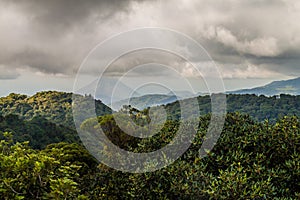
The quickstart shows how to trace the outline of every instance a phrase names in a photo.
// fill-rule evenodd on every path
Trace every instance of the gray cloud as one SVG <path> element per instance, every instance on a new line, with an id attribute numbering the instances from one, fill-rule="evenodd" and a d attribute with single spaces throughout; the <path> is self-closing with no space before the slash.
<path id="1" fill-rule="evenodd" d="M 159 76 L 164 77 L 182 73 L 182 68 L 187 64 L 185 60 L 177 55 L 170 52 L 164 50 L 150 49 L 139 50 L 130 52 L 120 57 L 108 67 L 104 74 L 110 76 L 121 76 L 126 74 L 130 76 L 136 76 L 140 75 L 151 76 Z"/>
<path id="2" fill-rule="evenodd" d="M 0 80 L 8 80 L 15 79 L 21 75 L 15 70 L 8 69 L 8 68 L 2 65 L 0 65 L 0 72 L 1 70 L 0 76 Z"/>
<path id="3" fill-rule="evenodd" d="M 273 1 L 265 0 L 241 1 L 232 0 L 224 1 L 220 0 L 212 1 L 199 0 L 171 1 L 103 0 L 99 1 L 95 0 L 63 1 L 56 0 L 46 1 L 30 0 L 26 1 L 4 0 L 0 2 L 0 29 L 1 35 L 0 40 L 2 51 L 0 55 L 0 63 L 3 67 L 1 76 L 8 77 L 2 74 L 8 74 L 14 72 L 16 68 L 27 68 L 45 73 L 73 75 L 89 51 L 100 42 L 114 34 L 134 28 L 145 26 L 155 26 L 171 28 L 182 32 L 192 37 L 202 44 L 215 61 L 220 64 L 221 69 L 228 78 L 230 73 L 237 73 L 231 77 L 238 78 L 245 78 L 245 74 L 241 73 L 241 69 L 248 72 L 250 77 L 254 77 L 260 69 L 264 75 L 259 74 L 258 76 L 277 76 L 277 72 L 290 76 L 300 76 L 299 64 L 300 60 L 300 26 L 297 19 L 300 19 L 300 3 L 292 0 L 277 0 Z M 122 68 L 115 67 L 109 72 L 115 75 L 122 71 Z M 123 63 L 134 63 L 135 61 L 130 58 Z M 18 76 L 9 76 L 13 79 Z"/>
<path id="4" fill-rule="evenodd" d="M 52 34 L 56 32 L 60 34 L 63 30 L 66 31 L 73 27 L 82 26 L 90 20 L 94 20 L 92 21 L 95 22 L 107 19 L 113 16 L 117 13 L 122 12 L 128 12 L 129 7 L 131 0 L 121 0 L 123 1 L 115 0 L 78 0 L 74 1 L 70 0 L 66 0 L 62 1 L 58 0 L 45 1 L 33 0 L 22 1 L 12 0 L 5 0 L 1 2 L 3 7 L 13 7 L 18 12 L 30 20 L 33 26 L 41 31 L 45 29 L 50 32 L 46 32 L 44 33 Z"/>
<path id="5" fill-rule="evenodd" d="M 79 65 L 91 48 L 106 37 L 107 26 L 106 23 L 115 22 L 122 21 L 122 15 L 126 16 L 130 9 L 130 6 L 133 1 L 127 0 L 117 1 L 119 0 L 104 0 L 100 1 L 92 0 L 80 0 L 75 2 L 70 0 L 64 1 L 57 0 L 49 1 L 39 1 L 35 0 L 21 1 L 13 1 L 5 0 L 0 2 L 0 29 L 1 35 L 0 40 L 1 46 L 5 49 L 0 56 L 0 63 L 8 67 L 12 68 L 28 66 L 33 69 L 47 73 L 60 73 L 71 74 Z"/>

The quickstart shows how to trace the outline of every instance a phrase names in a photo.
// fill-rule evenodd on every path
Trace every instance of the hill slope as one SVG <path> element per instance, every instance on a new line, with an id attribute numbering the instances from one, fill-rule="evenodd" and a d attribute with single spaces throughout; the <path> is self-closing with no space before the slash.
<path id="1" fill-rule="evenodd" d="M 262 121 L 268 118 L 271 122 L 275 122 L 277 119 L 287 115 L 291 115 L 300 116 L 300 96 L 295 96 L 282 94 L 278 97 L 273 96 L 269 97 L 262 95 L 258 96 L 253 94 L 252 95 L 248 94 L 241 95 L 237 94 L 228 94 L 226 99 L 227 103 L 227 112 L 238 112 L 249 115 L 258 121 Z M 211 112 L 211 100 L 210 96 L 199 96 L 197 98 L 201 115 Z M 171 119 L 176 119 L 180 118 L 180 106 L 178 101 L 171 103 L 164 106 Z M 191 109 L 189 110 L 193 111 L 196 105 L 194 105 L 195 101 L 191 101 L 191 99 L 183 99 L 188 103 L 186 103 Z"/>
<path id="2" fill-rule="evenodd" d="M 45 92 L 40 92 L 32 96 L 17 94 L 12 93 L 6 97 L 0 98 L 0 132 L 8 131 L 13 133 L 13 137 L 14 141 L 22 142 L 23 141 L 30 141 L 29 145 L 35 148 L 40 149 L 51 143 L 64 142 L 80 142 L 79 138 L 74 125 L 72 109 L 72 93 L 59 92 L 53 91 L 47 91 Z M 111 109 L 105 105 L 99 100 L 93 100 L 95 103 L 96 112 L 98 116 L 112 113 Z M 75 99 L 80 101 L 80 106 L 84 106 L 85 102 L 90 102 L 92 96 L 85 96 L 77 95 Z"/>
<path id="3" fill-rule="evenodd" d="M 30 120 L 36 117 L 41 117 L 46 119 L 54 123 L 66 126 L 67 127 L 74 128 L 74 125 L 72 113 L 72 93 L 59 92 L 55 91 L 46 91 L 44 92 L 39 92 L 32 96 L 21 95 L 12 93 L 6 97 L 0 98 L 0 115 L 5 116 L 9 114 L 13 114 L 17 115 L 22 119 L 26 120 Z M 113 111 L 99 100 L 95 100 L 96 111 L 97 115 L 101 116 L 102 115 L 109 114 Z M 84 101 L 88 101 L 92 96 L 85 96 L 77 95 L 84 106 Z"/>
<path id="4" fill-rule="evenodd" d="M 272 96 L 276 95 L 283 94 L 300 95 L 300 77 L 298 78 L 288 80 L 276 81 L 261 87 L 258 87 L 250 89 L 245 89 L 233 91 L 228 92 L 228 93 L 233 94 L 254 94 L 259 95 L 264 94 L 262 95 Z"/>
<path id="5" fill-rule="evenodd" d="M 41 149 L 45 148 L 49 144 L 56 143 L 60 142 L 79 143 L 80 141 L 79 137 L 76 131 L 70 128 L 66 127 L 62 125 L 58 125 L 40 117 L 35 117 L 29 121 L 21 119 L 16 115 L 10 114 L 4 117 L 0 115 L 0 132 L 10 132 L 13 134 L 13 138 L 14 142 L 20 142 L 29 141 L 30 146 L 35 149 Z M 0 135 L 0 139 L 4 139 L 1 133 Z"/>

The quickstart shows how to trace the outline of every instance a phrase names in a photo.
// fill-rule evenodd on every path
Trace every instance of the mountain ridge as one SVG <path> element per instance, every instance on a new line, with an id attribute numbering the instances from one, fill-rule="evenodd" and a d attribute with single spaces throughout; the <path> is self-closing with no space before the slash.
<path id="1" fill-rule="evenodd" d="M 282 80 L 274 81 L 270 83 L 263 86 L 251 88 L 249 89 L 242 89 L 231 91 L 225 92 L 228 94 L 251 94 L 260 95 L 273 96 L 282 94 L 299 95 L 300 95 L 300 77 L 295 78 L 286 80 Z"/>

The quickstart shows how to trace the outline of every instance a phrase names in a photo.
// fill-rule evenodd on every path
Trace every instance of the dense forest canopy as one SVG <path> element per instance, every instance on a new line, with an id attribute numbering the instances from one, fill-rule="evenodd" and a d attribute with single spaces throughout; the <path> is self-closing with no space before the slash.
<path id="1" fill-rule="evenodd" d="M 195 137 L 187 151 L 177 160 L 172 164 L 155 172 L 139 173 L 127 173 L 110 168 L 99 162 L 84 148 L 80 141 L 72 121 L 72 93 L 50 92 L 38 93 L 31 97 L 15 94 L 0 98 L 0 194 L 3 199 L 300 199 L 300 141 L 299 96 L 282 95 L 278 97 L 270 97 L 250 95 L 227 95 L 228 111 L 222 133 L 217 143 L 211 152 L 204 158 L 199 158 L 199 150 L 206 135 L 211 116 L 210 111 L 210 100 L 208 96 L 198 97 L 201 114 L 199 118 L 199 126 Z M 101 128 L 112 142 L 123 149 L 134 152 L 151 152 L 161 148 L 170 143 L 176 134 L 180 123 L 180 109 L 178 102 L 165 105 L 168 116 L 167 120 L 155 135 L 143 139 L 132 137 L 122 130 L 116 122 L 114 116 L 118 114 L 122 118 L 129 114 L 133 121 L 141 126 L 141 129 L 135 130 L 128 124 L 124 124 L 126 130 L 138 131 L 148 131 L 146 126 L 151 120 L 149 116 L 149 108 L 140 111 L 130 106 L 126 106 L 119 113 L 112 114 L 112 110 L 97 100 L 95 101 L 98 117 L 85 120 L 81 126 L 82 130 L 87 130 L 95 134 Z M 84 105 L 91 96 L 80 96 Z"/>
<path id="2" fill-rule="evenodd" d="M 33 119 L 35 117 L 42 117 L 54 123 L 60 124 L 74 129 L 74 125 L 72 111 L 72 93 L 59 92 L 55 91 L 46 91 L 44 92 L 39 92 L 32 96 L 29 96 L 12 93 L 6 97 L 0 98 L 0 115 L 4 116 L 9 114 L 13 114 L 17 115 L 21 118 L 27 120 Z M 95 100 L 95 105 L 97 114 L 100 115 L 110 114 L 113 111 L 99 100 Z M 85 96 L 77 95 L 79 101 L 81 101 L 80 105 L 84 105 L 85 102 L 90 100 L 92 97 L 88 95 Z"/>
<path id="3" fill-rule="evenodd" d="M 275 122 L 278 118 L 282 118 L 284 116 L 300 116 L 300 96 L 296 96 L 284 94 L 277 96 L 273 96 L 269 97 L 262 95 L 258 96 L 253 94 L 247 94 L 243 95 L 235 94 L 230 94 L 226 96 L 227 106 L 227 112 L 239 112 L 244 114 L 248 114 L 254 119 L 258 121 L 263 121 L 267 119 L 271 122 Z M 209 95 L 205 96 L 201 96 L 197 97 L 200 111 L 200 115 L 206 114 L 211 112 L 211 99 Z M 180 118 L 180 107 L 178 101 L 168 104 L 164 106 L 170 115 L 170 118 L 175 119 Z M 188 104 L 191 108 L 190 111 L 194 107 L 193 103 Z M 185 99 L 184 101 L 189 101 L 189 99 Z"/>
<path id="4" fill-rule="evenodd" d="M 42 117 L 37 116 L 32 118 L 33 119 L 27 120 L 22 119 L 17 115 L 9 114 L 5 116 L 0 116 L 0 132 L 12 132 L 14 141 L 23 142 L 28 141 L 30 146 L 36 149 L 40 149 L 44 148 L 49 144 L 61 142 L 80 143 L 80 139 L 77 133 L 74 129 L 58 124 L 56 124 Z M 0 134 L 0 138 L 3 139 L 3 138 Z"/>
<path id="5" fill-rule="evenodd" d="M 73 142 L 80 143 L 80 140 L 74 125 L 72 109 L 72 93 L 59 92 L 55 91 L 48 91 L 44 92 L 40 92 L 32 96 L 28 96 L 19 94 L 12 93 L 6 97 L 0 98 L 0 132 L 8 131 L 13 133 L 13 140 L 19 142 L 28 141 L 31 147 L 40 149 L 51 143 L 64 142 Z M 99 116 L 112 113 L 111 109 L 98 100 L 95 100 L 96 111 Z M 80 105 L 84 106 L 84 103 L 89 101 L 92 97 L 88 95 L 85 96 L 77 95 Z"/>
<path id="6" fill-rule="evenodd" d="M 53 91 L 48 91 L 44 92 L 40 92 L 30 97 L 25 95 L 17 94 L 12 93 L 6 97 L 0 97 L 0 115 L 4 116 L 8 114 L 14 114 L 19 115 L 22 119 L 29 120 L 36 116 L 43 117 L 52 122 L 64 125 L 70 127 L 74 127 L 72 112 L 72 93 L 59 92 Z M 293 115 L 300 116 L 300 96 L 296 96 L 284 94 L 269 97 L 262 95 L 258 96 L 253 94 L 238 95 L 240 94 L 227 94 L 227 112 L 238 112 L 248 114 L 256 120 L 260 121 L 264 121 L 265 119 L 269 119 L 269 121 L 276 121 L 277 119 L 287 115 Z M 208 96 L 198 96 L 197 98 L 199 103 L 200 113 L 201 115 L 209 113 L 211 110 L 211 98 Z M 172 118 L 180 118 L 180 109 L 179 102 L 177 101 L 164 105 L 164 106 Z M 112 110 L 101 102 L 101 100 L 95 100 L 97 116 L 101 116 L 107 114 L 111 114 Z M 78 95 L 82 101 L 82 105 L 92 97 L 88 95 L 84 96 Z M 192 102 L 189 106 L 191 107 L 196 106 Z M 186 99 L 182 101 L 190 101 Z"/>
<path id="7" fill-rule="evenodd" d="M 55 199 L 97 199 L 101 198 L 108 199 L 188 199 L 296 199 L 300 197 L 300 136 L 299 132 L 300 128 L 299 117 L 285 117 L 272 125 L 267 122 L 257 122 L 247 115 L 233 113 L 227 115 L 225 126 L 217 144 L 207 157 L 200 159 L 199 152 L 210 117 L 206 115 L 200 118 L 201 126 L 190 148 L 176 161 L 167 167 L 154 172 L 140 174 L 126 173 L 109 168 L 102 164 L 97 163 L 81 145 L 64 143 L 48 145 L 44 150 L 32 150 L 26 143 L 22 144 L 18 143 L 13 144 L 10 134 L 4 133 L 6 139 L 1 141 L 0 146 L 1 151 L 0 162 L 0 177 L 3 181 L 0 185 L 1 196 L 7 199 L 40 199 L 44 198 Z M 122 144 L 135 151 L 151 151 L 169 142 L 176 131 L 173 123 L 166 123 L 164 129 L 170 131 L 163 131 L 159 137 L 153 137 L 143 141 L 137 147 L 132 143 Z M 113 124 L 111 117 L 99 118 L 99 125 L 105 126 L 107 122 Z M 121 132 L 114 132 L 116 139 Z"/>
<path id="8" fill-rule="evenodd" d="M 0 98 L 0 132 L 9 131 L 13 133 L 14 140 L 19 142 L 28 141 L 33 148 L 42 148 L 49 144 L 59 142 L 76 142 L 81 143 L 75 128 L 72 113 L 72 93 L 59 92 L 53 91 L 46 92 L 40 92 L 32 96 L 17 94 L 12 93 L 6 97 Z M 239 112 L 243 114 L 249 114 L 254 120 L 263 122 L 267 118 L 270 123 L 274 123 L 284 116 L 300 116 L 300 96 L 284 95 L 268 97 L 262 95 L 258 96 L 254 95 L 230 95 L 227 95 L 227 112 Z M 180 106 L 178 101 L 163 106 L 166 110 L 170 120 L 180 120 Z M 200 111 L 200 115 L 204 115 L 210 113 L 211 109 L 211 98 L 208 96 L 199 96 L 198 99 Z M 98 116 L 103 116 L 107 114 L 111 114 L 113 111 L 99 100 L 95 100 L 96 110 Z M 84 106 L 92 97 L 88 95 L 84 96 L 78 95 L 80 101 L 79 105 Z M 189 107 L 193 110 L 193 101 L 190 101 Z M 149 108 L 142 111 L 146 112 Z"/>

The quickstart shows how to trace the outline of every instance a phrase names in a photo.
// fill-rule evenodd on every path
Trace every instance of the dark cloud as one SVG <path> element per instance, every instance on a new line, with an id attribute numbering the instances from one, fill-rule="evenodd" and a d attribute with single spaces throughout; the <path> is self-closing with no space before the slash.
<path id="1" fill-rule="evenodd" d="M 181 72 L 181 68 L 186 65 L 186 61 L 182 58 L 174 54 L 174 53 L 163 50 L 151 49 L 144 49 L 130 52 L 118 58 L 112 63 L 108 66 L 106 72 L 105 70 L 105 75 L 120 76 L 124 75 L 126 72 L 130 76 L 138 75 L 153 76 L 164 76 L 164 77 L 168 74 L 173 70 L 173 73 L 176 73 L 176 70 L 179 74 Z"/>
<path id="2" fill-rule="evenodd" d="M 7 51 L 3 51 L 0 56 L 0 63 L 8 67 L 12 68 L 28 66 L 39 71 L 47 73 L 63 73 L 70 74 L 78 67 L 90 49 L 103 38 L 100 28 L 106 29 L 104 24 L 108 21 L 114 21 L 114 17 L 122 13 L 126 14 L 130 9 L 132 1 L 128 0 L 103 0 L 99 1 L 95 0 L 83 0 L 73 1 L 69 0 L 63 1 L 58 0 L 44 1 L 33 0 L 23 1 L 4 0 L 0 2 L 0 25 L 1 39 L 0 37 L 1 46 Z"/>
<path id="3" fill-rule="evenodd" d="M 29 0 L 24 1 L 10 0 L 2 0 L 0 4 L 0 40 L 2 51 L 0 55 L 0 64 L 3 68 L 3 72 L 0 78 L 9 77 L 14 78 L 18 77 L 12 75 L 17 68 L 27 67 L 32 70 L 53 74 L 62 74 L 73 75 L 89 51 L 100 42 L 114 34 L 134 28 L 145 26 L 153 26 L 166 27 L 180 31 L 190 36 L 200 42 L 211 56 L 221 67 L 226 74 L 237 73 L 236 79 L 240 73 L 244 77 L 241 69 L 253 74 L 249 77 L 254 77 L 260 68 L 266 77 L 278 72 L 290 76 L 300 76 L 299 66 L 300 60 L 300 26 L 297 20 L 300 16 L 300 3 L 292 0 L 266 0 L 238 1 L 234 0 L 222 1 L 189 0 L 177 2 L 172 1 L 128 0 L 79 0 L 75 1 L 67 0 L 51 0 L 47 1 Z M 136 62 L 129 58 L 124 60 L 108 72 L 114 75 L 118 74 L 123 70 L 120 66 Z M 146 71 L 140 73 L 152 74 Z"/>
<path id="4" fill-rule="evenodd" d="M 86 24 L 93 25 L 92 23 L 96 23 L 107 19 L 112 17 L 116 14 L 122 12 L 129 12 L 131 0 L 75 0 L 77 1 L 68 0 L 60 1 L 62 0 L 41 1 L 37 0 L 19 1 L 10 1 L 10 0 L 5 3 L 1 2 L 5 5 L 10 5 L 16 7 L 16 9 L 26 17 L 30 19 L 33 26 L 38 31 L 40 31 L 44 34 L 60 34 L 71 29 L 82 26 L 86 27 Z"/>

